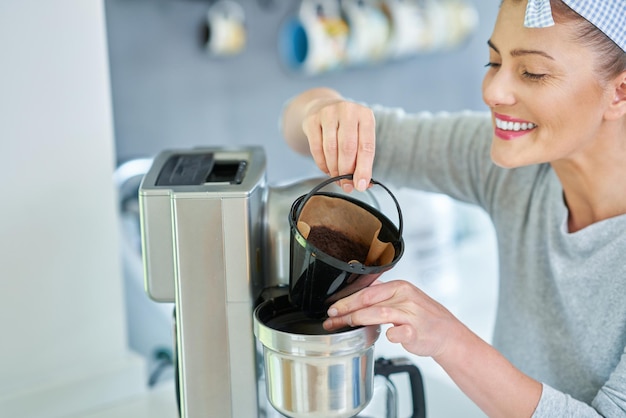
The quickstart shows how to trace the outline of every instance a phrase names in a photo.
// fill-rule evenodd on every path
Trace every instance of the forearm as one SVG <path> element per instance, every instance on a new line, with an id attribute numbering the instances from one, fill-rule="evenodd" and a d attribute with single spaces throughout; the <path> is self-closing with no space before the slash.
<path id="1" fill-rule="evenodd" d="M 474 401 L 489 417 L 504 417 L 509 418 L 520 417 L 527 418 L 531 417 L 541 397 L 542 387 L 541 383 L 527 376 L 517 369 L 500 353 L 468 329 L 464 327 L 459 330 L 459 339 L 440 356 L 435 359 L 468 397 Z"/>
<path id="2" fill-rule="evenodd" d="M 313 109 L 318 108 L 331 101 L 341 100 L 342 96 L 334 90 L 328 88 L 321 87 L 308 90 L 294 97 L 285 107 L 283 111 L 281 126 L 283 135 L 288 145 L 297 152 L 306 155 L 310 154 L 308 142 L 307 138 L 302 129 L 302 123 L 304 119 Z"/>

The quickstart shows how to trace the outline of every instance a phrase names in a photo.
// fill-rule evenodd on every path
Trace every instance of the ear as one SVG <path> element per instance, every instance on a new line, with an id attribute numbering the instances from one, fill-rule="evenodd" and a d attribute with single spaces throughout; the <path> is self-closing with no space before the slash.
<path id="1" fill-rule="evenodd" d="M 615 78 L 612 84 L 614 86 L 613 93 L 613 97 L 611 102 L 605 114 L 606 118 L 612 120 L 618 119 L 626 116 L 626 71 L 624 71 Z"/>

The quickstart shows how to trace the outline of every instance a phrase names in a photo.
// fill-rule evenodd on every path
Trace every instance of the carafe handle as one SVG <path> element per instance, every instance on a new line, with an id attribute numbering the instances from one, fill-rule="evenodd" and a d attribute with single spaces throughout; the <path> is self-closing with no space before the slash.
<path id="1" fill-rule="evenodd" d="M 374 373 L 388 378 L 391 374 L 408 373 L 410 381 L 412 398 L 413 412 L 412 418 L 425 418 L 426 413 L 425 404 L 425 397 L 422 377 L 418 367 L 413 364 L 409 359 L 402 357 L 388 359 L 384 358 L 378 358 L 375 362 L 374 369 Z"/>

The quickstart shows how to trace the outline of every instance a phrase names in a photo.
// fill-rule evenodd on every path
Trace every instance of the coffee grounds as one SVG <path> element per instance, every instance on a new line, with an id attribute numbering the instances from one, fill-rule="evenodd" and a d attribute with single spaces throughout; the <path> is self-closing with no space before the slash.
<path id="1" fill-rule="evenodd" d="M 324 226 L 312 226 L 307 241 L 327 254 L 339 260 L 346 262 L 354 260 L 365 263 L 369 249 L 368 246 L 352 241 L 343 233 Z"/>

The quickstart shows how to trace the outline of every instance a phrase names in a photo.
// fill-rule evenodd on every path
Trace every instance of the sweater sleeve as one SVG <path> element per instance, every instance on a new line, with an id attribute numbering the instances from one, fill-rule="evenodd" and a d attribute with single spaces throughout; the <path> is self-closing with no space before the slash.
<path id="1" fill-rule="evenodd" d="M 558 391 L 546 384 L 543 385 L 542 395 L 532 418 L 547 418 L 559 416 L 565 416 L 585 418 L 602 417 L 595 409 L 588 405 L 578 401 L 566 394 Z"/>
<path id="2" fill-rule="evenodd" d="M 490 157 L 490 148 L 492 133 L 490 114 L 483 112 L 468 112 L 431 114 L 426 112 L 409 114 L 400 109 L 392 109 L 373 106 L 376 123 L 376 155 L 373 175 L 397 187 L 407 187 L 420 190 L 443 193 L 461 201 L 477 204 L 484 208 L 488 203 L 487 193 L 496 187 L 491 181 L 497 181 L 497 171 L 502 169 L 493 164 Z"/>
<path id="3" fill-rule="evenodd" d="M 576 400 L 564 393 L 560 392 L 546 384 L 543 385 L 543 391 L 538 405 L 533 415 L 533 418 L 549 418 L 557 416 L 564 416 L 585 418 L 600 417 L 610 418 L 615 417 L 622 417 L 626 416 L 626 347 L 617 366 L 613 371 L 609 379 L 601 388 L 593 400 L 590 405 Z"/>

